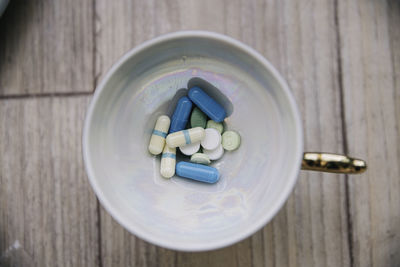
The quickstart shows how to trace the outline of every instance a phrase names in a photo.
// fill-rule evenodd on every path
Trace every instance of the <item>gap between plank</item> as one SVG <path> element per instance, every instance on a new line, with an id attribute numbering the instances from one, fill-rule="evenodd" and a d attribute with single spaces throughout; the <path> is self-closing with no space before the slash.
<path id="1" fill-rule="evenodd" d="M 0 100 L 15 99 L 20 99 L 35 98 L 39 98 L 58 97 L 65 97 L 84 96 L 89 96 L 93 94 L 93 92 L 62 92 L 58 93 L 38 93 L 16 94 L 4 95 L 0 95 Z"/>
<path id="2" fill-rule="evenodd" d="M 347 130 L 345 116 L 344 92 L 342 63 L 341 50 L 340 24 L 339 21 L 339 0 L 334 0 L 334 18 L 336 38 L 336 51 L 338 74 L 338 81 L 340 100 L 340 107 L 341 125 L 343 145 L 343 150 L 344 154 L 348 154 L 348 149 Z M 354 266 L 353 239 L 352 233 L 353 231 L 353 224 L 351 216 L 351 212 L 350 205 L 351 207 L 350 194 L 350 182 L 349 177 L 346 173 L 345 178 L 345 203 L 347 226 L 347 240 L 349 248 L 349 254 L 350 266 Z"/>
<path id="3" fill-rule="evenodd" d="M 102 256 L 102 247 L 101 222 L 101 209 L 100 205 L 101 205 L 97 197 L 96 196 L 96 201 L 97 207 L 96 205 L 97 219 L 97 224 L 98 230 L 97 228 L 98 242 L 98 265 L 99 267 L 103 267 Z"/>
<path id="4" fill-rule="evenodd" d="M 98 79 L 96 75 L 96 62 L 97 64 L 96 55 L 97 50 L 96 33 L 96 0 L 92 0 L 92 69 L 93 89 L 92 94 L 93 94 L 97 85 Z M 97 228 L 98 256 L 98 265 L 99 267 L 103 267 L 102 244 L 102 240 L 101 217 L 101 205 L 99 200 L 96 196 L 96 202 L 97 220 L 97 224 L 98 230 Z"/>

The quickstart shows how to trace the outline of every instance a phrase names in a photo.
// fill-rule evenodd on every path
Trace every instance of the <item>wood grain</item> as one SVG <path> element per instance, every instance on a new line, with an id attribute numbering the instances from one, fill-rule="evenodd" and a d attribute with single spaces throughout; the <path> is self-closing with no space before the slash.
<path id="1" fill-rule="evenodd" d="M 329 151 L 337 153 L 343 152 L 342 141 L 342 133 L 340 113 L 340 97 L 338 83 L 338 73 L 335 26 L 335 9 L 334 2 L 330 1 L 285 2 L 277 1 L 265 3 L 265 14 L 259 17 L 265 18 L 261 22 L 264 28 L 256 37 L 264 33 L 261 41 L 255 40 L 253 45 L 264 53 L 279 70 L 288 81 L 298 103 L 303 120 L 304 128 L 305 151 Z M 264 232 L 273 258 L 267 257 L 270 266 L 349 266 L 349 260 L 347 218 L 344 176 L 311 172 L 301 172 L 298 184 L 286 207 L 272 223 L 271 228 L 265 227 Z"/>
<path id="2" fill-rule="evenodd" d="M 252 46 L 265 55 L 281 72 L 287 79 L 299 103 L 305 129 L 305 149 L 317 151 L 343 152 L 340 90 L 338 80 L 338 67 L 337 40 L 335 18 L 335 6 L 333 1 L 317 1 L 297 2 L 272 0 L 232 1 L 119 1 L 112 5 L 108 5 L 108 1 L 98 0 L 96 4 L 96 77 L 101 76 L 118 57 L 131 48 L 145 40 L 166 32 L 185 29 L 201 29 L 225 33 Z M 102 237 L 101 252 L 104 266 L 163 266 L 314 266 L 350 266 L 349 254 L 345 184 L 344 175 L 338 175 L 303 172 L 293 195 L 275 219 L 261 231 L 249 238 L 235 245 L 216 251 L 200 253 L 187 253 L 171 251 L 154 246 L 136 238 L 121 228 L 105 211 L 101 209 L 101 233 Z"/>
<path id="3" fill-rule="evenodd" d="M 341 56 L 343 76 L 344 107 L 347 145 L 349 153 L 367 158 L 369 165 L 369 170 L 362 176 L 349 178 L 351 220 L 354 266 L 400 266 L 400 215 L 399 211 L 400 199 L 400 171 L 399 167 L 400 157 L 400 145 L 399 128 L 400 124 L 399 107 L 399 73 L 400 55 L 399 26 L 400 6 L 398 1 L 339 1 Z"/>
<path id="4" fill-rule="evenodd" d="M 211 1 L 184 0 L 142 1 L 118 0 L 52 1 L 47 0 L 25 1 L 12 1 L 0 21 L 0 266 L 308 266 L 400 266 L 400 260 L 400 134 L 400 2 L 396 0 L 377 1 L 365 0 L 311 0 L 305 1 L 273 0 L 231 0 Z M 350 176 L 303 172 L 291 197 L 272 222 L 250 237 L 236 244 L 219 250 L 197 253 L 179 252 L 158 247 L 137 238 L 126 231 L 98 204 L 84 172 L 81 151 L 81 134 L 84 114 L 90 97 L 81 93 L 90 92 L 108 69 L 123 53 L 146 40 L 167 32 L 190 29 L 209 30 L 229 35 L 253 47 L 264 55 L 281 73 L 288 82 L 298 103 L 304 126 L 305 150 L 344 153 L 367 159 L 369 170 L 361 176 Z"/>
<path id="5" fill-rule="evenodd" d="M 30 1 L 12 0 L 0 20 L 0 95 L 28 95 L 46 93 L 87 92 L 93 91 L 93 11 L 93 0 L 87 0 L 60 1 L 42 0 Z"/>
<path id="6" fill-rule="evenodd" d="M 81 133 L 85 111 L 88 103 L 88 97 L 49 98 L 49 97 L 32 99 L 0 100 L 0 262 L 0 266 L 98 266 L 98 237 L 96 199 L 88 183 L 83 165 L 81 151 Z"/>

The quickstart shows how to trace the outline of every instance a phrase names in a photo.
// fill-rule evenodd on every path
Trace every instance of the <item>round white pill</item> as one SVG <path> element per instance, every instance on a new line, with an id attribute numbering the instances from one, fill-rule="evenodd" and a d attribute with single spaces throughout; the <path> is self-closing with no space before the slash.
<path id="1" fill-rule="evenodd" d="M 196 142 L 196 143 L 189 144 L 184 146 L 180 146 L 179 148 L 182 153 L 183 154 L 189 156 L 190 156 L 196 153 L 200 148 L 200 142 Z"/>
<path id="2" fill-rule="evenodd" d="M 220 144 L 217 148 L 213 150 L 209 150 L 203 149 L 203 153 L 209 156 L 210 160 L 216 160 L 220 159 L 223 155 L 224 154 L 224 150 L 222 144 Z"/>
<path id="3" fill-rule="evenodd" d="M 217 148 L 221 143 L 221 135 L 216 129 L 212 128 L 209 128 L 205 129 L 205 136 L 203 140 L 201 141 L 201 145 L 204 149 L 209 150 L 213 150 Z"/>

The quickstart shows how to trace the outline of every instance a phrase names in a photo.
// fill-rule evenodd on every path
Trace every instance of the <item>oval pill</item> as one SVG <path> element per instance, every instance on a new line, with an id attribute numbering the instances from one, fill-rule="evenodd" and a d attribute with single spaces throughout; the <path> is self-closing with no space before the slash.
<path id="1" fill-rule="evenodd" d="M 206 126 L 207 121 L 207 117 L 199 108 L 195 107 L 192 112 L 190 118 L 190 124 L 192 128 L 196 127 L 200 127 L 205 128 Z"/>
<path id="2" fill-rule="evenodd" d="M 178 176 L 187 178 L 202 182 L 210 183 L 214 183 L 218 181 L 220 176 L 219 177 L 219 173 L 217 169 L 212 167 L 194 163 L 186 162 L 179 162 L 176 166 L 176 173 Z"/>
<path id="3" fill-rule="evenodd" d="M 217 130 L 221 135 L 222 133 L 224 128 L 222 123 L 219 123 L 212 120 L 208 120 L 206 126 L 206 128 L 213 128 Z"/>
<path id="4" fill-rule="evenodd" d="M 209 156 L 210 160 L 216 160 L 220 159 L 223 155 L 224 154 L 224 150 L 222 144 L 220 144 L 217 148 L 213 150 L 209 150 L 203 149 L 203 153 Z"/>
<path id="5" fill-rule="evenodd" d="M 167 135 L 170 125 L 170 121 L 169 117 L 165 115 L 160 115 L 157 120 L 153 131 L 152 134 L 148 148 L 150 153 L 154 155 L 156 155 L 160 154 L 163 150 L 165 143 L 165 139 Z"/>
<path id="6" fill-rule="evenodd" d="M 176 158 L 176 148 L 171 148 L 167 146 L 169 145 L 165 145 L 162 156 L 161 157 L 161 162 L 160 171 L 161 175 L 165 178 L 170 178 L 175 174 Z"/>
<path id="7" fill-rule="evenodd" d="M 188 97 L 184 96 L 179 99 L 179 100 L 173 114 L 171 119 L 171 123 L 169 131 L 169 133 L 173 133 L 185 129 L 191 112 L 192 107 L 192 103 L 190 99 Z"/>
<path id="8" fill-rule="evenodd" d="M 231 151 L 236 149 L 240 146 L 241 140 L 240 136 L 237 132 L 233 131 L 227 131 L 223 133 L 222 138 L 222 145 L 225 150 Z"/>
<path id="9" fill-rule="evenodd" d="M 187 145 L 193 143 L 199 142 L 203 140 L 205 135 L 205 131 L 203 128 L 199 127 L 195 127 L 187 130 L 184 130 L 169 134 L 166 139 L 168 146 L 173 147 L 178 147 Z"/>
<path id="10" fill-rule="evenodd" d="M 191 162 L 196 163 L 207 165 L 209 165 L 211 163 L 210 159 L 207 154 L 201 153 L 196 153 L 192 155 L 190 159 Z"/>
<path id="11" fill-rule="evenodd" d="M 199 151 L 200 147 L 200 142 L 195 142 L 197 143 L 188 144 L 190 145 L 180 146 L 179 148 L 182 153 L 183 154 L 189 156 L 190 156 L 194 154 Z"/>
<path id="12" fill-rule="evenodd" d="M 217 122 L 220 122 L 224 120 L 226 116 L 226 112 L 225 109 L 212 98 L 208 95 L 201 89 L 198 87 L 192 87 L 189 91 L 188 95 L 190 99 L 194 103 L 209 117 L 213 120 Z"/>
<path id="13" fill-rule="evenodd" d="M 219 132 L 215 129 L 211 128 L 207 128 L 206 130 L 205 128 L 205 138 L 201 141 L 201 145 L 204 149 L 209 150 L 213 150 L 217 148 L 221 143 L 221 136 Z"/>

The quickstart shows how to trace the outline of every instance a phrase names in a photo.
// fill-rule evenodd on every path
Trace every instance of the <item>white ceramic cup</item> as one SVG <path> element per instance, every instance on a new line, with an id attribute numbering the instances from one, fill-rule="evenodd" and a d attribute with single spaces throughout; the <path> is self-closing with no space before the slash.
<path id="1" fill-rule="evenodd" d="M 296 182 L 302 161 L 305 168 L 338 171 L 345 171 L 339 164 L 327 166 L 330 160 L 345 164 L 348 158 L 331 158 L 342 156 L 315 154 L 310 154 L 303 160 L 303 146 L 302 127 L 298 109 L 287 84 L 278 72 L 263 56 L 244 44 L 224 35 L 201 31 L 183 31 L 164 35 L 143 43 L 126 54 L 111 68 L 97 88 L 87 113 L 83 136 L 83 152 L 85 165 L 90 183 L 103 206 L 118 222 L 133 234 L 149 242 L 167 248 L 185 251 L 201 251 L 215 249 L 230 245 L 249 236 L 267 224 L 281 208 L 289 196 Z M 150 155 L 146 149 L 157 117 L 162 114 L 172 114 L 177 97 L 185 94 L 185 89 L 194 85 L 200 85 L 227 109 L 229 116 L 225 121 L 226 126 L 239 132 L 242 140 L 241 148 L 233 152 L 226 152 L 223 158 L 213 163 L 221 175 L 220 181 L 213 185 L 196 182 L 176 177 L 165 179 L 160 176 L 160 158 Z M 360 161 L 358 170 L 365 168 Z"/>

